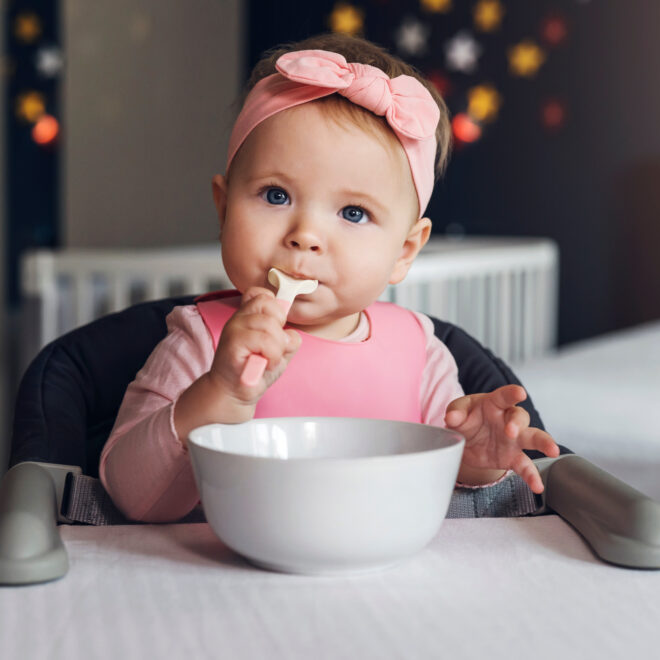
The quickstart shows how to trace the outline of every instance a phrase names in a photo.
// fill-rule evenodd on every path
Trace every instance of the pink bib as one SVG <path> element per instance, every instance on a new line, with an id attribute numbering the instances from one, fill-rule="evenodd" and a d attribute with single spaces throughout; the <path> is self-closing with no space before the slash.
<path id="1" fill-rule="evenodd" d="M 390 303 L 376 302 L 365 310 L 370 326 L 370 337 L 361 343 L 340 342 L 319 338 L 301 331 L 302 344 L 283 374 L 264 394 L 257 405 L 255 418 L 308 416 L 355 417 L 421 422 L 420 390 L 422 376 L 426 360 L 426 341 L 423 329 L 412 312 Z M 212 337 L 214 349 L 218 343 L 223 327 L 237 309 L 225 299 L 239 295 L 236 291 L 210 293 L 197 299 L 197 307 Z"/>

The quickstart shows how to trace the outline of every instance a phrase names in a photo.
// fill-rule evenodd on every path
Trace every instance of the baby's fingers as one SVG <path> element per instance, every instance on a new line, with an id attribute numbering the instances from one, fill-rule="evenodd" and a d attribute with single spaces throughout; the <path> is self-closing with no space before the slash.
<path id="1" fill-rule="evenodd" d="M 447 406 L 445 417 L 445 425 L 449 428 L 457 429 L 462 433 L 470 433 L 475 431 L 481 424 L 482 418 L 479 404 L 488 395 L 484 394 L 475 394 L 471 395 L 465 395 L 454 400 Z"/>
<path id="2" fill-rule="evenodd" d="M 264 315 L 272 316 L 277 319 L 280 325 L 285 325 L 287 313 L 277 301 L 272 291 L 259 287 L 250 287 L 243 295 L 239 311 L 239 314 L 243 316 L 252 315 Z"/>
<path id="3" fill-rule="evenodd" d="M 544 486 L 538 470 L 530 457 L 521 452 L 517 458 L 513 462 L 511 467 L 527 484 L 532 491 L 533 492 L 539 494 L 543 492 Z"/>
<path id="4" fill-rule="evenodd" d="M 294 354 L 299 348 L 302 342 L 302 338 L 298 332 L 292 329 L 283 330 L 287 336 L 287 343 L 285 351 L 285 358 L 288 358 Z"/>
<path id="5" fill-rule="evenodd" d="M 560 451 L 559 447 L 550 434 L 540 429 L 533 427 L 523 429 L 518 439 L 518 443 L 521 449 L 536 450 L 541 452 L 547 456 L 556 457 L 559 455 Z"/>
<path id="6" fill-rule="evenodd" d="M 527 394 L 524 388 L 518 385 L 505 385 L 495 390 L 488 395 L 489 404 L 490 403 L 502 409 L 506 409 L 514 406 L 527 398 Z"/>
<path id="7" fill-rule="evenodd" d="M 504 431 L 506 436 L 512 439 L 516 439 L 521 430 L 525 429 L 529 426 L 530 420 L 529 413 L 523 408 L 517 406 L 513 406 L 506 411 L 505 416 L 505 426 Z"/>
<path id="8" fill-rule="evenodd" d="M 445 416 L 445 423 L 448 427 L 453 428 L 459 427 L 467 418 L 468 414 L 467 410 L 461 409 L 455 409 L 453 410 L 448 410 Z"/>

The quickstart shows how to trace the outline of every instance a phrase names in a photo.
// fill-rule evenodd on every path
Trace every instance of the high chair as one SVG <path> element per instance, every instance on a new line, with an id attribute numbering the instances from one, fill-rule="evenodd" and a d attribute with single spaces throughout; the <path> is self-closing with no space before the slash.
<path id="1" fill-rule="evenodd" d="M 68 568 L 67 557 L 55 523 L 130 524 L 113 505 L 97 479 L 100 452 L 112 428 L 126 388 L 166 332 L 165 318 L 174 306 L 192 304 L 195 296 L 182 296 L 138 304 L 85 325 L 53 341 L 38 354 L 23 376 L 16 400 L 9 469 L 0 487 L 0 584 L 17 584 L 46 581 L 62 576 Z M 534 496 L 519 477 L 506 480 L 497 487 L 476 490 L 456 489 L 447 517 L 489 517 L 556 512 L 576 527 L 602 559 L 621 565 L 660 568 L 660 505 L 560 445 L 561 456 L 552 460 L 535 451 L 526 452 L 538 463 L 546 488 L 543 496 Z M 490 391 L 505 384 L 520 384 L 512 370 L 464 331 L 449 323 L 433 319 L 436 334 L 447 346 L 457 362 L 461 385 L 466 393 Z M 531 425 L 544 428 L 530 397 L 520 404 L 530 413 Z M 185 521 L 204 521 L 194 511 Z"/>

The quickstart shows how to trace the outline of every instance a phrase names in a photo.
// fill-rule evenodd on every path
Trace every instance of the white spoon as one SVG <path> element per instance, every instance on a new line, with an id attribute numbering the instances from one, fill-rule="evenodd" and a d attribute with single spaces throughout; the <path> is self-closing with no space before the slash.
<path id="1" fill-rule="evenodd" d="M 317 289 L 318 280 L 306 280 L 294 278 L 272 267 L 268 273 L 268 281 L 277 288 L 276 299 L 287 314 L 296 295 L 311 293 Z M 251 354 L 247 360 L 241 376 L 241 383 L 248 386 L 255 386 L 260 380 L 266 368 L 268 362 L 266 358 L 258 354 Z"/>

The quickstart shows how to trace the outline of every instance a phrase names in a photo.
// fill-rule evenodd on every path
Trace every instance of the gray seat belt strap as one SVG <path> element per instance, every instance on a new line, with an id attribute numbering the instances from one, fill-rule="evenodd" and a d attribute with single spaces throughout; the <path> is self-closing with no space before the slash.
<path id="1" fill-rule="evenodd" d="M 453 493 L 447 514 L 447 518 L 514 517 L 521 516 L 536 512 L 540 505 L 531 491 L 520 477 L 513 475 L 494 486 L 476 489 L 456 488 Z M 85 475 L 68 474 L 62 504 L 62 514 L 70 521 L 92 525 L 104 525 L 133 524 L 115 506 L 99 480 Z M 195 509 L 179 522 L 205 522 L 203 510 Z"/>

